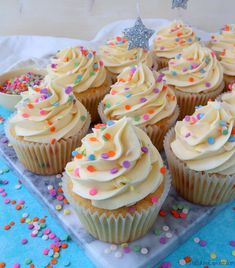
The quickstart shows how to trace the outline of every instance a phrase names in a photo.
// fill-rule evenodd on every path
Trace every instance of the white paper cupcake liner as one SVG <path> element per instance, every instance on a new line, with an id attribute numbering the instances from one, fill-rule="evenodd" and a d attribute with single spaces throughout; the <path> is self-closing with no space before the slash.
<path id="1" fill-rule="evenodd" d="M 224 81 L 225 83 L 224 92 L 228 92 L 229 90 L 229 85 L 235 83 L 235 76 L 231 76 L 224 74 Z"/>
<path id="2" fill-rule="evenodd" d="M 87 231 L 96 238 L 106 242 L 118 244 L 135 240 L 143 236 L 151 227 L 154 223 L 163 204 L 170 190 L 171 182 L 168 171 L 164 180 L 164 190 L 160 197 L 158 201 L 147 208 L 143 209 L 139 212 L 135 211 L 127 214 L 125 216 L 121 215 L 115 216 L 110 209 L 109 213 L 103 212 L 101 215 L 97 212 L 92 212 L 91 210 L 80 205 L 78 203 L 68 192 L 67 185 L 68 178 L 65 173 L 62 182 L 62 186 L 65 196 L 75 210 L 76 213 L 82 224 Z"/>
<path id="3" fill-rule="evenodd" d="M 37 174 L 44 175 L 54 175 L 63 172 L 64 168 L 68 161 L 70 161 L 72 157 L 71 154 L 74 149 L 81 145 L 81 139 L 85 136 L 89 129 L 90 123 L 91 121 L 89 113 L 84 126 L 77 134 L 71 137 L 57 141 L 53 144 L 46 144 L 42 143 L 30 142 L 18 139 L 11 134 L 9 127 L 9 122 L 6 123 L 5 128 L 5 132 L 8 139 L 10 143 L 13 147 L 20 162 L 30 171 Z"/>
<path id="4" fill-rule="evenodd" d="M 165 135 L 164 143 L 164 147 L 168 163 L 172 178 L 173 185 L 178 193 L 184 198 L 195 204 L 208 205 L 216 205 L 235 199 L 235 174 L 228 176 L 223 176 L 219 174 L 209 174 L 205 172 L 201 172 L 192 170 L 187 167 L 185 163 L 176 157 L 171 149 L 170 145 L 173 140 L 175 136 L 175 132 L 173 128 Z"/>
<path id="5" fill-rule="evenodd" d="M 166 133 L 170 128 L 174 125 L 178 118 L 180 113 L 180 109 L 179 109 L 178 105 L 177 105 L 173 114 L 169 117 L 165 119 L 162 120 L 164 121 L 161 125 L 161 123 L 158 125 L 149 125 L 145 127 L 139 127 L 144 130 L 151 140 L 152 142 L 159 151 L 162 150 L 163 146 L 163 140 Z M 104 113 L 104 107 L 101 101 L 98 107 L 98 112 L 103 123 L 105 123 L 109 120 Z"/>
<path id="6" fill-rule="evenodd" d="M 177 102 L 180 108 L 180 111 L 179 120 L 183 119 L 186 115 L 191 115 L 195 112 L 195 107 L 201 105 L 206 105 L 209 100 L 215 100 L 218 95 L 222 93 L 225 86 L 224 81 L 216 90 L 211 92 L 205 93 L 187 93 L 174 89 L 175 94 L 177 99 Z"/>

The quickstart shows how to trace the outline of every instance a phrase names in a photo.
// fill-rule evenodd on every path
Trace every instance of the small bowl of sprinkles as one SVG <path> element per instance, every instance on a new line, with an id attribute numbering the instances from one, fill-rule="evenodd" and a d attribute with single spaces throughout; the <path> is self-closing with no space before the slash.
<path id="1" fill-rule="evenodd" d="M 40 84 L 46 74 L 46 70 L 45 69 L 33 68 L 19 68 L 21 69 L 16 69 L 0 74 L 0 106 L 2 106 L 7 109 L 13 111 L 15 106 L 21 99 L 21 93 L 27 91 L 29 87 L 32 87 Z"/>

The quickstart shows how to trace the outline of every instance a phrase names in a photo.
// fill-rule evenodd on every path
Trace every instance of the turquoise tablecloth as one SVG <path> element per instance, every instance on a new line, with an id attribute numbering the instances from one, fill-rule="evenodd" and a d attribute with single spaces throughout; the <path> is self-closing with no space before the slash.
<path id="1" fill-rule="evenodd" d="M 30 267 L 25 262 L 30 258 L 35 267 L 42 268 L 49 264 L 52 257 L 42 254 L 45 248 L 50 248 L 51 240 L 44 240 L 40 237 L 33 238 L 27 224 L 19 222 L 24 213 L 28 213 L 31 219 L 35 217 L 42 218 L 46 216 L 46 228 L 51 230 L 51 232 L 61 239 L 66 240 L 67 234 L 49 214 L 47 210 L 39 204 L 36 198 L 28 192 L 24 185 L 20 184 L 19 180 L 12 170 L 0 175 L 0 256 L 0 267 L 2 262 L 6 263 L 6 267 L 18 267 L 13 265 L 18 263 L 23 267 Z M 197 268 L 206 267 L 228 267 L 235 268 L 235 243 L 229 243 L 235 240 L 235 201 L 228 208 L 218 215 L 214 220 L 209 223 L 178 249 L 163 262 L 162 267 L 167 268 L 177 268 L 183 266 L 178 262 L 187 256 L 192 260 L 184 266 L 188 267 Z M 73 241 L 64 241 L 68 244 L 68 248 L 61 250 L 59 259 L 57 257 L 57 263 L 54 267 L 90 268 L 96 266 Z M 8 167 L 3 157 L 0 157 L 0 172 Z M 203 247 L 194 242 L 194 238 L 199 238 L 206 241 L 206 246 Z M 0 116 L 7 118 L 10 114 L 10 112 L 0 107 Z M 21 201 L 25 201 L 24 207 L 18 211 L 15 206 Z M 16 204 L 9 203 L 5 204 L 6 199 L 15 200 Z M 12 222 L 14 223 L 9 230 L 5 230 L 5 226 Z M 28 239 L 27 244 L 22 244 L 22 239 Z M 3 131 L 3 123 L 0 127 L 0 131 Z M 8 180 L 8 184 L 3 184 L 4 180 Z M 8 196 L 1 196 L 5 191 Z"/>

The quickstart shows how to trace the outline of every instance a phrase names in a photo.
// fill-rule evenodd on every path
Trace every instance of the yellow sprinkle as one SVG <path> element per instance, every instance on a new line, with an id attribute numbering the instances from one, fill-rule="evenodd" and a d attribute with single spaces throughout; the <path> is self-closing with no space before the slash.
<path id="1" fill-rule="evenodd" d="M 55 206 L 56 210 L 59 211 L 62 209 L 62 206 L 59 204 Z"/>
<path id="2" fill-rule="evenodd" d="M 130 190 L 133 191 L 135 190 L 133 186 L 130 186 Z"/>
<path id="3" fill-rule="evenodd" d="M 235 256 L 235 250 L 233 250 L 232 253 L 233 256 Z"/>
<path id="4" fill-rule="evenodd" d="M 67 215 L 71 214 L 71 211 L 68 209 L 64 209 L 63 213 L 65 214 L 63 215 Z"/>
<path id="5" fill-rule="evenodd" d="M 128 247 L 128 243 L 123 243 L 122 242 L 121 247 L 125 248 L 123 247 Z"/>
<path id="6" fill-rule="evenodd" d="M 216 253 L 211 253 L 210 256 L 211 259 L 216 259 L 217 257 Z"/>
<path id="7" fill-rule="evenodd" d="M 28 218 L 27 218 L 25 222 L 28 223 L 28 224 L 32 222 L 32 220 Z"/>
<path id="8" fill-rule="evenodd" d="M 61 255 L 57 252 L 55 252 L 53 256 L 55 257 L 53 258 L 57 258 Z"/>
<path id="9" fill-rule="evenodd" d="M 225 259 L 221 259 L 220 264 L 225 265 L 227 265 L 227 260 Z"/>

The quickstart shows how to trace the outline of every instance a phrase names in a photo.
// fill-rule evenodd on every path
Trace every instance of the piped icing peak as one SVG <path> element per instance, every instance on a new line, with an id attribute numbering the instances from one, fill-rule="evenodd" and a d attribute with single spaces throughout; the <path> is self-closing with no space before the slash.
<path id="1" fill-rule="evenodd" d="M 230 175 L 235 173 L 235 131 L 234 118 L 227 103 L 215 101 L 216 102 L 210 102 L 205 106 L 198 107 L 192 116 L 186 116 L 183 121 L 178 121 L 175 127 L 175 139 L 171 144 L 172 151 L 180 160 L 184 161 L 189 168 L 196 171 L 204 171 L 210 173 L 216 173 L 224 175 Z"/>
<path id="2" fill-rule="evenodd" d="M 164 27 L 158 31 L 154 40 L 154 50 L 155 54 L 159 57 L 162 57 L 170 59 L 175 57 L 177 54 L 181 52 L 183 48 L 189 46 L 193 43 L 199 41 L 199 37 L 198 39 L 190 26 L 186 25 L 181 21 L 172 21 L 171 24 Z"/>
<path id="3" fill-rule="evenodd" d="M 111 88 L 110 94 L 106 95 L 102 102 L 104 107 L 104 113 L 107 118 L 117 120 L 126 116 L 131 119 L 132 123 L 139 126 L 143 126 L 155 124 L 163 119 L 168 117 L 173 114 L 177 104 L 175 95 L 172 89 L 166 85 L 163 79 L 163 75 L 151 69 L 146 64 L 138 64 L 140 65 L 135 65 L 125 68 L 119 76 L 118 75 L 117 81 Z"/>
<path id="4" fill-rule="evenodd" d="M 16 114 L 9 121 L 11 130 L 17 137 L 21 137 L 23 140 L 27 141 L 43 143 L 51 143 L 59 140 L 65 138 L 65 139 L 76 134 L 84 125 L 86 120 L 89 115 L 84 106 L 78 101 L 74 97 L 72 93 L 72 87 L 69 86 L 62 90 L 51 86 L 51 84 L 47 84 L 45 80 L 39 87 L 29 88 L 29 91 L 22 93 L 22 101 L 16 106 L 17 110 Z"/>
<path id="5" fill-rule="evenodd" d="M 117 74 L 121 73 L 124 68 L 138 63 L 139 62 L 145 63 L 146 64 L 150 67 L 154 64 L 152 59 L 151 52 L 148 51 L 141 48 L 136 48 L 128 50 L 128 39 L 125 37 L 121 36 L 117 36 L 107 41 L 106 44 L 100 47 L 100 54 L 105 66 L 111 72 Z"/>
<path id="6" fill-rule="evenodd" d="M 86 49 L 82 46 L 77 46 L 61 49 L 51 60 L 51 64 L 47 67 L 49 75 L 51 79 L 53 84 L 57 87 L 63 88 L 67 86 L 71 86 L 75 92 L 80 93 L 85 91 L 90 88 L 94 87 L 98 87 L 102 85 L 105 81 L 106 77 L 106 71 L 102 60 L 97 56 L 96 51 L 92 50 Z"/>
<path id="7" fill-rule="evenodd" d="M 147 135 L 140 129 L 132 125 L 126 117 L 118 121 L 110 121 L 106 124 L 100 124 L 93 129 L 93 132 L 84 137 L 82 141 L 82 146 L 72 153 L 75 156 L 73 161 L 68 163 L 66 167 L 66 173 L 72 180 L 74 192 L 84 198 L 91 200 L 93 206 L 110 210 L 134 204 L 156 190 L 161 183 L 164 175 L 162 171 L 163 163 L 160 155 L 157 150 L 152 144 Z"/>
<path id="8" fill-rule="evenodd" d="M 182 54 L 178 54 L 175 58 L 169 61 L 169 67 L 166 71 L 162 71 L 165 75 L 167 83 L 174 86 L 178 90 L 189 93 L 210 92 L 217 89 L 223 81 L 223 69 L 220 63 L 217 59 L 215 53 L 211 49 L 202 46 L 198 43 L 195 43 L 190 46 L 182 50 Z"/>

